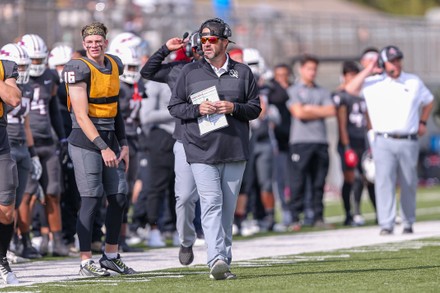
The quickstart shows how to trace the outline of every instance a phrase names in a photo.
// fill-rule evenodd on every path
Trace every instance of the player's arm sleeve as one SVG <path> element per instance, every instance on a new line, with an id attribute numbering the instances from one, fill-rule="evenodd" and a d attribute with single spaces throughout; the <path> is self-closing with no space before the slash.
<path id="1" fill-rule="evenodd" d="M 124 120 L 123 119 L 120 108 L 119 103 L 118 104 L 118 109 L 117 114 L 115 118 L 115 134 L 120 145 L 120 146 L 124 146 L 128 145 L 127 139 L 126 137 Z"/>
<path id="2" fill-rule="evenodd" d="M 58 99 L 56 96 L 52 96 L 50 101 L 49 104 L 49 110 L 50 114 L 51 124 L 55 131 L 59 139 L 61 140 L 66 138 L 66 135 L 64 130 L 63 123 L 58 103 Z"/>
<path id="3" fill-rule="evenodd" d="M 140 72 L 141 76 L 146 79 L 151 80 L 158 82 L 165 83 L 167 82 L 168 76 L 173 67 L 173 63 L 165 64 L 161 64 L 165 59 L 171 52 L 164 44 L 162 47 L 151 56 L 143 67 Z"/>

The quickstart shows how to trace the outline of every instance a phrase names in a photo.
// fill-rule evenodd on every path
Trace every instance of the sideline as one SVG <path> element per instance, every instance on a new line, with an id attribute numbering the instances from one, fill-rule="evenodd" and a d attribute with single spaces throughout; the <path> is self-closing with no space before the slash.
<path id="1" fill-rule="evenodd" d="M 233 252 L 234 260 L 231 267 L 235 266 L 234 262 L 266 257 L 272 257 L 314 252 L 321 252 L 386 243 L 393 243 L 432 237 L 440 237 L 440 221 L 428 221 L 424 222 L 417 222 L 414 226 L 414 234 L 401 234 L 403 228 L 397 225 L 393 235 L 380 236 L 378 226 L 364 227 L 354 227 L 343 229 L 301 233 L 293 232 L 289 235 L 281 235 L 262 237 L 246 240 L 235 241 L 233 245 Z M 10 265 L 21 282 L 18 286 L 25 286 L 37 283 L 57 282 L 85 278 L 78 275 L 79 267 L 79 258 L 67 258 L 59 261 L 37 261 Z M 141 272 L 181 267 L 178 258 L 178 248 L 169 248 L 155 249 L 139 253 L 122 253 L 122 258 L 126 264 Z M 204 265 L 206 261 L 206 249 L 202 247 L 194 247 L 195 258 L 192 265 Z M 96 262 L 101 257 L 95 254 L 93 258 Z"/>

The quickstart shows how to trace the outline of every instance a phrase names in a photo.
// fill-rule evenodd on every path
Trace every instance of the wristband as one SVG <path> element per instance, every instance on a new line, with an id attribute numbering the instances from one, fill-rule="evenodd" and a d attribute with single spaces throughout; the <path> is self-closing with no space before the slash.
<path id="1" fill-rule="evenodd" d="M 426 126 L 427 122 L 423 120 L 420 120 L 419 123 L 425 126 Z"/>
<path id="2" fill-rule="evenodd" d="M 36 151 L 34 146 L 29 146 L 28 149 L 29 155 L 30 153 L 31 158 L 37 156 Z"/>
<path id="3" fill-rule="evenodd" d="M 100 150 L 104 150 L 108 148 L 108 146 L 103 139 L 99 136 L 97 136 L 93 141 L 93 142 Z"/>

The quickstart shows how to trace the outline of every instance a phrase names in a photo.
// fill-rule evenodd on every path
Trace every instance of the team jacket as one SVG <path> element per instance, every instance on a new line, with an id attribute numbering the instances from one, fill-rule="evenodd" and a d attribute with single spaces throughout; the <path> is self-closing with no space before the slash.
<path id="1" fill-rule="evenodd" d="M 249 121 L 257 118 L 261 111 L 257 88 L 253 74 L 248 66 L 234 61 L 229 58 L 228 71 L 218 77 L 206 60 L 202 59 L 184 66 L 175 86 L 168 108 L 171 115 L 184 121 L 183 141 L 188 163 L 197 163 L 215 164 L 247 160 L 249 156 Z M 197 118 L 202 116 L 199 111 L 199 105 L 193 105 L 190 99 L 191 94 L 207 89 L 212 86 L 216 86 L 220 100 L 226 100 L 234 103 L 234 110 L 232 115 L 226 115 L 229 126 L 209 133 L 202 136 L 200 134 Z"/>
<path id="2" fill-rule="evenodd" d="M 0 95 L 0 155 L 8 153 L 10 149 L 7 131 L 7 114 L 6 105 L 3 101 Z M 13 78 L 17 79 L 18 75 L 17 66 L 15 62 L 3 60 L 0 60 L 0 80 L 4 81 L 10 78 Z"/>

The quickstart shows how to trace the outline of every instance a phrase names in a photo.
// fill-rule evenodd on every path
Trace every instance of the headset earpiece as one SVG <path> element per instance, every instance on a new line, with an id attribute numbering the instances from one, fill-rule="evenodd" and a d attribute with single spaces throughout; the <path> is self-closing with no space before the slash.
<path id="1" fill-rule="evenodd" d="M 230 26 L 221 19 L 219 18 L 213 18 L 215 19 L 210 19 L 204 22 L 201 26 L 202 29 L 207 23 L 214 22 L 218 23 L 224 26 L 224 27 L 221 38 L 222 37 L 226 39 L 230 38 L 232 36 L 232 32 Z M 201 34 L 201 30 L 200 28 L 200 32 Z"/>

